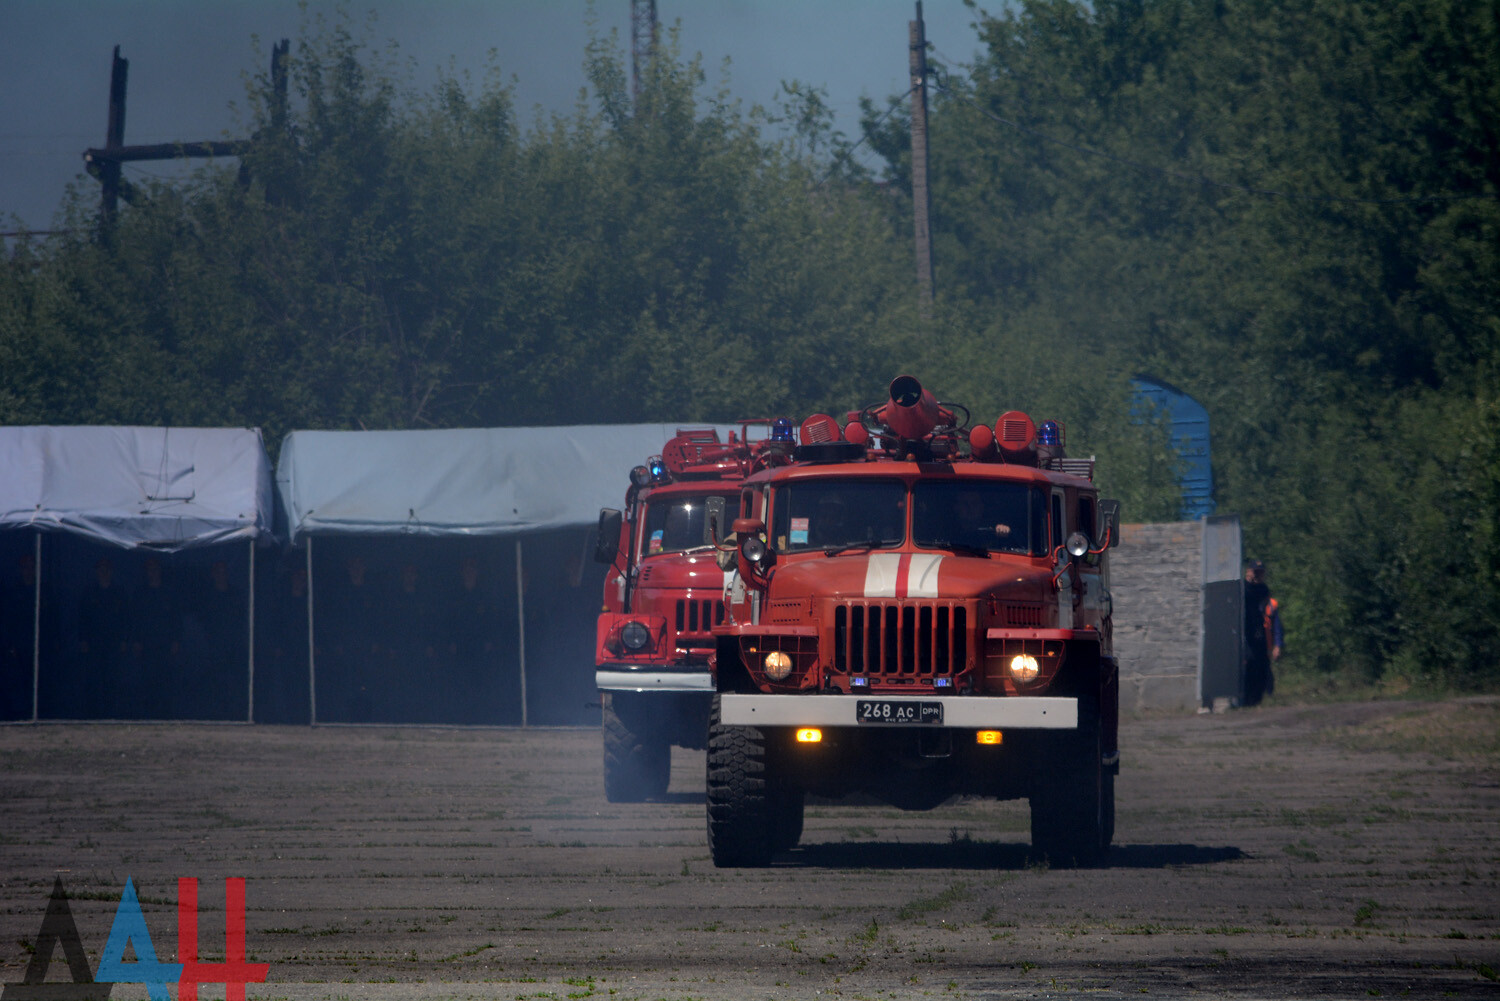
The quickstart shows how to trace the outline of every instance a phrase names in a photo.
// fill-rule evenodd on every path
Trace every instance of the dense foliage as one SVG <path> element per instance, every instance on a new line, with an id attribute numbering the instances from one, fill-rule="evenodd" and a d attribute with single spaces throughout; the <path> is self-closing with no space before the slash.
<path id="1" fill-rule="evenodd" d="M 712 419 L 851 408 L 875 400 L 889 377 L 908 370 L 985 420 L 1012 406 L 1066 421 L 1072 450 L 1100 454 L 1104 484 L 1137 520 L 1173 519 L 1179 501 L 1163 425 L 1132 411 L 1129 377 L 1148 372 L 1189 392 L 1211 412 L 1218 510 L 1242 516 L 1248 553 L 1269 561 L 1298 666 L 1307 673 L 1479 685 L 1500 678 L 1500 4 L 1437 0 L 1255 2 L 1251 0 L 1035 0 L 976 18 L 982 50 L 971 68 L 938 67 L 930 121 L 938 301 L 926 320 L 914 306 L 907 116 L 866 110 L 866 141 L 885 161 L 883 184 L 854 167 L 815 90 L 790 85 L 779 112 L 747 111 L 706 87 L 700 67 L 666 45 L 634 107 L 618 49 L 602 39 L 585 55 L 592 89 L 572 113 L 522 128 L 504 85 L 451 79 L 422 94 L 342 25 L 312 27 L 295 48 L 291 107 L 277 108 L 267 79 L 252 91 L 254 147 L 239 169 L 209 168 L 191 185 L 145 186 L 112 226 L 96 228 L 88 189 L 63 207 L 73 235 L 15 248 L 0 278 L 0 422 L 261 424 L 272 444 L 291 428 L 409 427 Z"/>
<path id="2" fill-rule="evenodd" d="M 999 386 L 1017 375 L 1037 393 L 1037 374 L 1083 399 L 1100 380 L 1091 369 L 1153 373 L 1196 397 L 1212 414 L 1216 500 L 1244 521 L 1247 553 L 1269 561 L 1302 665 L 1442 683 L 1498 674 L 1500 637 L 1500 201 L 1500 6 L 1492 2 L 1303 0 L 1294 4 L 1193 0 L 1035 0 L 981 24 L 984 55 L 962 80 L 943 73 L 931 124 L 939 281 L 956 301 L 983 317 L 984 381 Z M 874 130 L 896 178 L 908 176 L 905 127 L 899 121 Z M 1098 417 L 1119 419 L 1118 395 Z M 1034 360 L 1051 354 L 1050 373 Z"/>

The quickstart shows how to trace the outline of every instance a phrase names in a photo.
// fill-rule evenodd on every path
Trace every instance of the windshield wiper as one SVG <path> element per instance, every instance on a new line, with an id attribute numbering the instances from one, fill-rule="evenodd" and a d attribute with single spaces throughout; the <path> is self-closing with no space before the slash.
<path id="1" fill-rule="evenodd" d="M 823 550 L 825 556 L 829 557 L 851 551 L 867 551 L 885 544 L 883 541 L 869 541 L 867 542 L 852 543 L 841 546 L 828 547 Z"/>
<path id="2" fill-rule="evenodd" d="M 961 553 L 982 557 L 988 557 L 990 550 L 984 547 L 966 543 L 956 542 L 944 539 L 922 540 L 918 544 L 934 548 L 945 548 Z"/>

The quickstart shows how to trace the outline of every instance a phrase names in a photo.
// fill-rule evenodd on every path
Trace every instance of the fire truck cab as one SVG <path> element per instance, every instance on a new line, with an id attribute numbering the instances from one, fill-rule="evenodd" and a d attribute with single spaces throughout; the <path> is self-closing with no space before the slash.
<path id="1" fill-rule="evenodd" d="M 857 413 L 843 429 L 826 414 L 808 418 L 792 462 L 749 476 L 741 489 L 736 577 L 730 582 L 725 621 L 714 627 L 715 654 L 707 769 L 708 838 L 716 866 L 759 866 L 800 839 L 804 797 L 863 793 L 905 809 L 930 809 L 957 795 L 1030 799 L 1032 846 L 1055 865 L 1094 864 L 1103 858 L 1113 836 L 1118 680 L 1113 653 L 1107 550 L 1118 541 L 1118 504 L 1099 501 L 1092 479 L 1093 460 L 1066 457 L 1061 426 L 1012 411 L 990 426 L 969 427 L 963 407 L 939 403 L 910 376 L 893 381 L 888 401 Z"/>
<path id="2" fill-rule="evenodd" d="M 718 566 L 719 543 L 739 514 L 740 484 L 753 470 L 788 457 L 791 441 L 749 440 L 750 427 L 770 421 L 746 421 L 722 443 L 714 429 L 680 430 L 658 455 L 632 470 L 624 510 L 602 510 L 596 559 L 609 565 L 596 635 L 596 682 L 602 701 L 603 770 L 606 795 L 610 802 L 635 802 L 662 797 L 669 783 L 671 747 L 704 748 L 713 689 L 709 663 L 714 645 L 711 629 L 724 621 L 725 571 Z M 790 435 L 790 421 L 781 430 Z"/>

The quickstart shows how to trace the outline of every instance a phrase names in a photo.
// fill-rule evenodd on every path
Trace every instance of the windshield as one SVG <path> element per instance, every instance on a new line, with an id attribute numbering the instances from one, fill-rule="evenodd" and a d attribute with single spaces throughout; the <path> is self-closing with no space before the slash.
<path id="1" fill-rule="evenodd" d="M 644 552 L 647 556 L 668 553 L 677 553 L 713 545 L 714 541 L 709 529 L 707 514 L 708 502 L 711 497 L 720 497 L 724 506 L 718 530 L 721 537 L 728 534 L 730 524 L 737 515 L 739 503 L 738 493 L 702 495 L 677 495 L 647 502 L 645 522 Z"/>
<path id="2" fill-rule="evenodd" d="M 957 547 L 979 550 L 1041 555 L 1046 553 L 1045 502 L 1041 491 L 1024 484 L 973 480 L 918 481 L 913 488 L 913 538 L 916 545 L 930 548 Z"/>
<path id="3" fill-rule="evenodd" d="M 792 483 L 780 487 L 775 493 L 772 536 L 778 552 L 795 552 L 813 549 L 896 546 L 904 540 L 906 491 L 903 482 L 894 480 L 816 478 Z"/>

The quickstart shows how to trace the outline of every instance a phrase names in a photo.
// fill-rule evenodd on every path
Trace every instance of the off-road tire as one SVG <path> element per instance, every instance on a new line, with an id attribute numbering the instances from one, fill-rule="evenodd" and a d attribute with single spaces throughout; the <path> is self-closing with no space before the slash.
<path id="1" fill-rule="evenodd" d="M 602 720 L 604 786 L 607 800 L 612 803 L 642 802 L 664 797 L 670 781 L 671 745 L 663 735 L 653 731 L 649 724 L 624 707 L 624 713 L 618 711 L 611 696 L 607 694 L 604 700 Z"/>
<path id="2" fill-rule="evenodd" d="M 1053 866 L 1062 868 L 1098 866 L 1104 862 L 1114 833 L 1114 773 L 1102 765 L 1099 722 L 1096 712 L 1080 713 L 1080 725 L 1077 731 L 1048 735 L 1054 739 L 1048 742 L 1044 758 L 1049 764 L 1035 776 L 1030 795 L 1032 847 L 1035 852 Z"/>
<path id="3" fill-rule="evenodd" d="M 707 823 L 709 848 L 716 867 L 763 867 L 769 864 L 778 841 L 773 830 L 774 803 L 768 783 L 768 749 L 766 737 L 758 727 L 725 726 L 720 721 L 720 699 L 715 695 L 711 711 L 707 757 Z"/>

